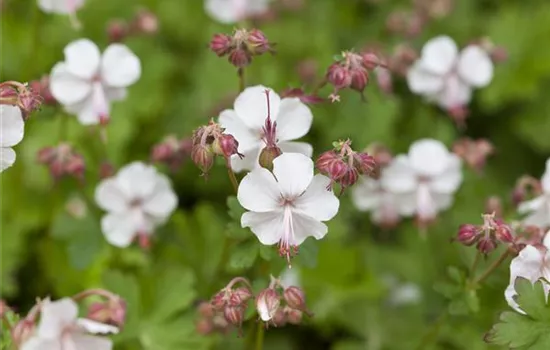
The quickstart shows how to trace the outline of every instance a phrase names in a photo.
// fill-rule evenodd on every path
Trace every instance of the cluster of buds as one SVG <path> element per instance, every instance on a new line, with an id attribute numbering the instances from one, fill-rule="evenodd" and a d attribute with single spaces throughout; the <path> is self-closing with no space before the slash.
<path id="1" fill-rule="evenodd" d="M 281 93 L 281 98 L 292 98 L 292 97 L 300 99 L 300 101 L 306 104 L 319 104 L 327 101 L 326 99 L 317 95 L 314 93 L 309 94 L 305 92 L 302 88 L 289 88 Z"/>
<path id="2" fill-rule="evenodd" d="M 232 325 L 227 321 L 223 313 L 216 311 L 210 302 L 201 302 L 197 308 L 199 318 L 196 323 L 196 330 L 198 334 L 204 335 L 208 335 L 214 333 L 219 333 L 226 334 L 232 329 Z"/>
<path id="3" fill-rule="evenodd" d="M 356 183 L 360 175 L 364 175 L 376 177 L 378 172 L 378 166 L 374 158 L 366 152 L 357 152 L 352 149 L 350 140 L 333 142 L 334 149 L 323 153 L 319 157 L 316 162 L 316 166 L 319 171 L 331 179 L 330 187 L 331 189 L 334 183 L 338 183 L 341 187 L 341 193 L 348 187 Z"/>
<path id="4" fill-rule="evenodd" d="M 445 17 L 449 15 L 453 9 L 455 4 L 455 0 L 414 0 L 414 4 L 416 11 L 422 14 L 428 18 L 439 19 Z"/>
<path id="5" fill-rule="evenodd" d="M 57 100 L 53 96 L 50 90 L 50 79 L 48 75 L 44 75 L 38 80 L 34 80 L 29 83 L 31 91 L 40 96 L 43 105 L 53 106 L 57 105 Z"/>
<path id="6" fill-rule="evenodd" d="M 366 153 L 373 157 L 375 163 L 379 168 L 383 168 L 387 166 L 391 163 L 393 159 L 393 155 L 389 148 L 382 144 L 377 142 L 374 142 L 366 147 L 364 151 Z M 373 176 L 377 175 L 375 171 Z"/>
<path id="7" fill-rule="evenodd" d="M 259 56 L 269 52 L 274 53 L 273 44 L 269 42 L 267 38 L 262 31 L 255 29 L 250 30 L 242 29 L 236 29 L 232 35 L 222 34 L 215 34 L 210 43 L 210 48 L 217 56 L 222 57 L 227 56 L 230 63 L 239 69 L 245 67 L 251 63 L 253 56 Z"/>
<path id="8" fill-rule="evenodd" d="M 232 155 L 237 155 L 242 158 L 244 156 L 238 152 L 238 141 L 231 135 L 224 133 L 224 129 L 217 123 L 212 120 L 205 126 L 203 126 L 194 131 L 192 139 L 191 156 L 193 161 L 203 173 L 206 176 L 213 165 L 215 156 L 225 157 L 228 168 L 230 165 L 230 159 Z"/>
<path id="9" fill-rule="evenodd" d="M 494 153 L 494 147 L 489 141 L 482 139 L 475 140 L 465 137 L 458 140 L 454 143 L 452 148 L 454 153 L 462 159 L 469 166 L 477 172 L 481 172 L 485 165 L 487 158 Z"/>
<path id="10" fill-rule="evenodd" d="M 152 161 L 166 164 L 173 170 L 175 171 L 191 153 L 191 151 L 193 144 L 192 140 L 187 138 L 179 139 L 173 135 L 170 135 L 166 137 L 159 143 L 154 146 L 151 153 L 151 157 Z"/>
<path id="11" fill-rule="evenodd" d="M 508 59 L 508 54 L 507 50 L 503 47 L 495 44 L 490 38 L 485 37 L 472 41 L 471 44 L 477 45 L 484 49 L 489 55 L 494 63 L 502 63 Z"/>
<path id="12" fill-rule="evenodd" d="M 107 34 L 110 42 L 121 42 L 130 36 L 145 35 L 150 35 L 155 34 L 158 30 L 158 20 L 156 15 L 147 9 L 139 9 L 133 19 L 129 22 L 119 19 L 115 19 L 109 22 L 107 26 Z"/>
<path id="13" fill-rule="evenodd" d="M 344 51 L 328 69 L 326 75 L 326 79 L 334 88 L 333 92 L 330 96 L 330 98 L 333 102 L 339 100 L 338 92 L 343 89 L 350 88 L 359 92 L 362 94 L 369 81 L 369 72 L 381 65 L 379 58 L 375 54 L 368 52 L 361 54 L 350 51 Z"/>
<path id="14" fill-rule="evenodd" d="M 269 287 L 261 291 L 256 298 L 256 309 L 261 320 L 265 322 L 267 327 L 270 324 L 276 327 L 282 327 L 288 323 L 297 325 L 301 323 L 304 314 L 310 317 L 314 316 L 308 309 L 305 302 L 305 293 L 301 288 L 294 286 L 290 286 L 286 288 L 281 284 L 279 280 L 272 277 Z"/>
<path id="15" fill-rule="evenodd" d="M 66 143 L 62 143 L 57 146 L 47 147 L 39 150 L 37 158 L 38 162 L 49 167 L 50 172 L 54 179 L 59 180 L 63 175 L 73 176 L 79 180 L 82 180 L 84 176 L 85 165 L 83 157 L 74 151 L 71 145 Z"/>
<path id="16" fill-rule="evenodd" d="M 21 110 L 25 119 L 34 111 L 40 108 L 42 101 L 42 97 L 30 88 L 27 84 L 14 81 L 8 81 L 0 83 L 0 104 L 7 105 L 11 105 L 19 107 Z"/>
<path id="17" fill-rule="evenodd" d="M 466 246 L 471 246 L 475 244 L 479 252 L 486 255 L 496 249 L 499 243 L 509 244 L 513 244 L 515 240 L 511 227 L 505 223 L 500 219 L 495 218 L 495 213 L 490 214 L 482 214 L 483 221 L 483 225 L 463 224 L 459 228 L 456 240 Z"/>
<path id="18" fill-rule="evenodd" d="M 536 197 L 542 194 L 542 186 L 541 182 L 537 179 L 528 175 L 524 175 L 517 180 L 514 189 L 512 193 L 512 202 L 516 205 L 526 200 L 531 198 Z"/>
<path id="19" fill-rule="evenodd" d="M 101 323 L 110 324 L 119 328 L 121 328 L 124 326 L 126 317 L 126 302 L 122 299 L 116 295 L 112 295 L 107 298 L 107 300 L 99 302 L 93 302 L 88 308 L 87 314 L 87 318 Z"/>
<path id="20" fill-rule="evenodd" d="M 406 11 L 396 11 L 391 13 L 390 13 L 386 20 L 386 29 L 391 33 L 395 35 L 399 35 L 408 38 L 412 38 L 416 37 L 420 34 L 427 24 L 427 20 L 426 16 L 422 13 L 418 11 L 414 11 L 410 12 Z"/>

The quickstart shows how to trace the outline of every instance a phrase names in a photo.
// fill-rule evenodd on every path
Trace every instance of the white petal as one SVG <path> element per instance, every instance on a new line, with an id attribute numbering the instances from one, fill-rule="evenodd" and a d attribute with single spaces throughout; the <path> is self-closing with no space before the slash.
<path id="1" fill-rule="evenodd" d="M 0 147 L 9 147 L 13 146 L 17 144 L 23 139 L 24 133 L 24 123 L 21 111 L 18 107 L 13 106 L 9 105 L 0 105 Z"/>
<path id="2" fill-rule="evenodd" d="M 550 194 L 550 157 L 546 162 L 546 166 L 545 171 L 542 177 L 541 178 L 541 183 L 544 193 Z"/>
<path id="3" fill-rule="evenodd" d="M 550 226 L 550 212 L 549 203 L 545 201 L 543 204 L 530 215 L 525 218 L 522 222 L 525 225 L 530 225 L 542 227 Z"/>
<path id="4" fill-rule="evenodd" d="M 508 288 L 506 289 L 505 296 L 510 306 L 523 313 L 524 313 L 519 307 L 513 298 L 517 294 L 514 288 L 515 281 L 519 276 L 527 279 L 534 283 L 541 277 L 541 268 L 544 256 L 536 247 L 529 245 L 520 251 L 519 255 L 511 261 L 510 268 L 510 282 Z"/>
<path id="5" fill-rule="evenodd" d="M 283 98 L 280 104 L 279 112 L 276 119 L 277 121 L 277 138 L 282 141 L 295 140 L 307 134 L 310 129 L 313 119 L 313 115 L 309 107 L 303 103 L 297 98 Z"/>
<path id="6" fill-rule="evenodd" d="M 543 245 L 548 249 L 547 254 L 547 256 L 550 252 L 550 230 L 546 232 L 543 242 Z M 546 261 L 550 263 L 550 258 L 546 260 Z"/>
<path id="7" fill-rule="evenodd" d="M 262 85 L 255 86 L 246 88 L 236 99 L 234 105 L 234 110 L 242 121 L 246 125 L 251 129 L 260 131 L 264 125 L 268 114 L 268 105 L 265 91 L 269 89 L 270 112 L 271 120 L 275 121 L 279 112 L 280 100 L 281 102 L 279 95 L 272 90 Z"/>
<path id="8" fill-rule="evenodd" d="M 379 200 L 373 208 L 372 211 L 371 218 L 374 223 L 393 223 L 398 221 L 400 217 L 399 208 L 400 202 L 396 201 L 398 197 L 390 193 L 382 192 L 379 196 Z M 405 210 L 408 215 L 412 215 L 415 210 L 415 205 L 414 201 L 411 201 L 413 207 L 409 210 Z"/>
<path id="9" fill-rule="evenodd" d="M 205 0 L 205 9 L 208 15 L 219 22 L 227 24 L 234 23 L 238 22 L 246 16 L 246 8 L 244 7 L 246 4 L 246 0 Z"/>
<path id="10" fill-rule="evenodd" d="M 175 209 L 178 203 L 178 199 L 172 188 L 170 180 L 166 176 L 158 174 L 157 182 L 152 195 L 143 201 L 143 209 L 146 213 L 162 220 L 170 215 Z"/>
<path id="11" fill-rule="evenodd" d="M 259 167 L 246 175 L 241 181 L 239 185 L 237 197 L 241 206 L 248 210 L 256 212 L 269 212 L 275 210 L 280 207 L 281 195 L 279 188 L 279 185 L 271 172 L 264 168 Z"/>
<path id="12" fill-rule="evenodd" d="M 284 197 L 290 199 L 300 195 L 305 191 L 310 184 L 313 178 L 313 161 L 307 156 L 297 153 L 284 153 L 273 160 L 273 172 L 279 184 L 280 190 Z"/>
<path id="13" fill-rule="evenodd" d="M 51 339 L 60 338 L 65 328 L 72 325 L 76 320 L 78 312 L 77 304 L 71 298 L 64 298 L 54 302 L 47 300 L 44 301 L 41 311 L 41 318 L 37 330 L 37 334 L 42 338 Z"/>
<path id="14" fill-rule="evenodd" d="M 21 345 L 20 350 L 61 350 L 61 345 L 59 339 L 49 339 L 41 338 L 37 336 L 33 336 Z"/>
<path id="15" fill-rule="evenodd" d="M 91 80 L 99 73 L 100 63 L 100 52 L 96 44 L 88 39 L 79 39 L 68 44 L 64 49 L 66 68 L 68 72 L 83 79 Z"/>
<path id="16" fill-rule="evenodd" d="M 353 202 L 358 210 L 363 211 L 369 211 L 379 206 L 381 199 L 381 193 L 380 182 L 365 176 L 362 176 L 358 181 L 352 188 L 352 198 Z"/>
<path id="17" fill-rule="evenodd" d="M 430 177 L 438 176 L 442 174 L 449 168 L 451 160 L 452 159 L 448 150 L 444 144 L 437 140 L 431 139 L 422 139 L 415 142 L 410 146 L 408 155 L 409 155 L 410 164 L 418 175 Z"/>
<path id="18" fill-rule="evenodd" d="M 417 193 L 417 208 L 416 212 L 418 216 L 421 220 L 430 220 L 436 217 L 437 211 L 438 211 L 437 204 L 434 198 L 427 185 L 423 183 L 421 183 L 418 188 Z"/>
<path id="19" fill-rule="evenodd" d="M 68 64 L 62 62 L 55 65 L 51 72 L 49 86 L 53 97 L 63 105 L 72 105 L 80 102 L 92 93 L 92 82 L 74 74 L 68 70 Z"/>
<path id="20" fill-rule="evenodd" d="M 51 13 L 66 14 L 70 14 L 81 8 L 83 5 L 85 0 L 70 0 L 72 1 L 64 0 L 38 0 L 38 5 L 41 10 L 45 12 Z"/>
<path id="21" fill-rule="evenodd" d="M 239 152 L 244 153 L 256 148 L 263 146 L 263 142 L 261 140 L 260 130 L 255 130 L 249 129 L 239 117 L 234 110 L 225 110 L 220 113 L 218 121 L 225 130 L 224 132 L 233 136 L 237 140 L 239 144 L 238 148 Z"/>
<path id="22" fill-rule="evenodd" d="M 392 203 L 394 204 L 396 209 L 401 216 L 409 217 L 415 214 L 417 210 L 417 199 L 416 192 L 410 192 L 412 193 L 399 194 L 395 194 L 391 193 L 385 194 L 391 196 L 391 198 L 384 198 L 385 201 L 388 201 L 388 206 Z"/>
<path id="23" fill-rule="evenodd" d="M 409 89 L 414 93 L 419 94 L 432 94 L 436 93 L 442 89 L 444 85 L 445 78 L 441 75 L 435 74 L 423 68 L 421 64 L 417 61 L 413 66 L 411 66 L 407 72 L 407 81 Z"/>
<path id="24" fill-rule="evenodd" d="M 231 156 L 231 167 L 233 171 L 237 173 L 246 170 L 250 171 L 260 167 L 258 162 L 260 150 L 259 148 L 255 148 L 248 151 L 242 153 L 243 157 L 242 159 L 237 155 Z"/>
<path id="25" fill-rule="evenodd" d="M 382 188 L 393 193 L 400 193 L 411 192 L 415 190 L 417 186 L 417 181 L 416 174 L 412 167 L 408 158 L 404 155 L 399 155 L 394 158 L 384 171 L 381 180 Z"/>
<path id="26" fill-rule="evenodd" d="M 94 125 L 99 124 L 100 120 L 100 116 L 96 111 L 92 94 L 91 94 L 82 101 L 73 105 L 68 105 L 64 107 L 69 113 L 76 114 L 79 122 L 83 125 Z"/>
<path id="27" fill-rule="evenodd" d="M 136 82 L 139 78 L 141 74 L 141 66 L 139 58 L 126 46 L 122 44 L 115 43 L 110 45 L 104 52 L 101 61 L 101 73 L 102 81 L 108 85 L 114 87 L 126 87 Z"/>
<path id="28" fill-rule="evenodd" d="M 96 189 L 95 194 L 95 200 L 99 207 L 106 211 L 121 212 L 126 211 L 129 207 L 130 201 L 121 190 L 118 185 L 118 182 L 113 178 L 109 178 L 104 180 L 100 183 Z"/>
<path id="29" fill-rule="evenodd" d="M 270 212 L 264 212 L 260 213 L 256 212 L 247 212 L 242 215 L 241 220 L 241 227 L 250 227 L 251 231 L 255 234 L 261 243 L 265 245 L 272 245 L 280 241 L 283 233 L 283 215 L 282 211 L 274 211 Z"/>
<path id="30" fill-rule="evenodd" d="M 294 208 L 301 214 L 303 214 L 320 221 L 326 221 L 332 219 L 337 214 L 339 207 L 339 200 L 334 194 L 332 190 L 326 190 L 330 183 L 330 179 L 324 175 L 316 174 L 310 184 L 302 196 L 298 197 L 294 202 Z"/>
<path id="31" fill-rule="evenodd" d="M 546 200 L 545 196 L 541 195 L 531 200 L 522 202 L 519 204 L 517 209 L 519 214 L 524 214 L 532 212 L 537 210 L 541 208 L 545 204 Z"/>
<path id="32" fill-rule="evenodd" d="M 128 213 L 126 214 L 123 213 L 119 214 L 109 214 L 104 216 L 101 220 L 101 228 L 106 240 L 112 245 L 123 248 L 129 246 L 137 233 L 136 223 L 132 219 Z"/>
<path id="33" fill-rule="evenodd" d="M 7 147 L 6 148 L 2 147 L 0 147 L 0 172 L 2 172 L 13 165 L 16 159 L 16 155 L 15 151 L 11 148 Z"/>
<path id="34" fill-rule="evenodd" d="M 138 198 L 141 199 L 148 197 L 152 194 L 157 183 L 158 175 L 157 171 L 154 166 L 148 165 L 141 162 L 132 162 L 121 169 L 116 175 L 116 179 L 119 189 L 125 194 L 127 198 L 132 199 Z"/>
<path id="35" fill-rule="evenodd" d="M 283 153 L 299 153 L 304 155 L 308 157 L 312 157 L 313 150 L 312 146 L 308 143 L 302 142 L 297 142 L 286 141 L 278 143 L 278 147 L 280 148 Z"/>
<path id="36" fill-rule="evenodd" d="M 272 316 L 269 311 L 265 298 L 261 298 L 256 302 L 257 310 L 262 321 L 266 322 L 270 320 L 271 320 Z"/>
<path id="37" fill-rule="evenodd" d="M 328 231 L 328 227 L 323 223 L 315 219 L 308 216 L 293 212 L 293 216 L 292 217 L 294 233 L 293 241 L 290 242 L 291 245 L 299 245 L 303 243 L 308 237 L 313 237 L 318 240 L 322 239 L 326 235 Z"/>
<path id="38" fill-rule="evenodd" d="M 104 93 L 108 101 L 121 101 L 125 99 L 126 99 L 127 93 L 127 89 L 125 88 L 120 88 L 112 87 L 104 85 L 103 87 Z"/>
<path id="39" fill-rule="evenodd" d="M 72 332 L 71 337 L 75 345 L 75 350 L 112 350 L 112 342 L 110 339 L 103 337 L 89 335 L 85 334 L 73 333 Z"/>
<path id="40" fill-rule="evenodd" d="M 432 178 L 432 181 L 430 181 L 430 186 L 431 190 L 437 193 L 443 193 L 447 194 L 454 193 L 458 188 L 462 182 L 463 178 L 461 168 L 461 161 L 459 157 L 454 154 L 449 154 L 449 160 L 447 168 L 443 172 L 436 176 Z"/>
<path id="41" fill-rule="evenodd" d="M 458 73 L 463 80 L 475 87 L 483 87 L 489 84 L 493 76 L 493 63 L 487 52 L 477 45 L 470 45 L 462 50 L 458 64 Z"/>
<path id="42" fill-rule="evenodd" d="M 102 323 L 90 319 L 80 318 L 76 322 L 80 328 L 88 333 L 95 334 L 117 334 L 119 331 L 118 327 L 113 326 L 108 324 Z"/>
<path id="43" fill-rule="evenodd" d="M 448 110 L 449 109 L 460 107 L 467 105 L 470 101 L 472 92 L 471 87 L 460 79 L 457 75 L 454 74 L 447 77 L 445 83 L 444 89 L 440 93 L 434 97 L 440 107 Z"/>
<path id="44" fill-rule="evenodd" d="M 455 65 L 458 54 L 458 50 L 454 41 L 449 36 L 439 36 L 432 39 L 427 42 L 422 49 L 421 56 L 421 63 L 423 68 L 435 74 L 443 75 L 448 73 L 453 67 Z"/>

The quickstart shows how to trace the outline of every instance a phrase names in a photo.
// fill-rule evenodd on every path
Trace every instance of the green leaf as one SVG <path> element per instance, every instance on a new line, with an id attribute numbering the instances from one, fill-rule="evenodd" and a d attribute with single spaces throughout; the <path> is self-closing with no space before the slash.
<path id="1" fill-rule="evenodd" d="M 461 284 L 464 282 L 465 277 L 462 271 L 456 267 L 454 266 L 450 266 L 447 268 L 447 272 L 450 278 L 455 282 Z"/>
<path id="2" fill-rule="evenodd" d="M 298 265 L 304 266 L 310 268 L 314 268 L 317 264 L 317 258 L 319 251 L 318 243 L 312 238 L 308 238 L 300 245 L 298 254 L 294 260 L 296 261 Z"/>
<path id="3" fill-rule="evenodd" d="M 172 322 L 148 323 L 143 327 L 143 331 L 140 335 L 140 341 L 143 347 L 147 350 L 164 350 L 183 349 L 206 350 L 211 347 L 212 338 L 202 336 L 195 331 L 194 318 L 193 313 L 179 317 Z"/>
<path id="4" fill-rule="evenodd" d="M 518 294 L 517 301 L 522 310 L 523 310 L 532 318 L 539 321 L 544 321 L 550 325 L 550 304 L 547 304 L 543 285 L 547 283 L 547 282 L 541 279 L 534 284 L 531 284 L 528 280 L 521 278 L 517 278 L 515 285 L 515 289 Z"/>
<path id="5" fill-rule="evenodd" d="M 232 249 L 229 261 L 228 269 L 233 271 L 237 271 L 246 269 L 251 268 L 258 256 L 259 250 L 259 245 L 255 240 L 250 240 L 245 242 L 236 244 Z"/>
<path id="6" fill-rule="evenodd" d="M 245 209 L 241 206 L 236 196 L 229 196 L 227 199 L 228 213 L 233 220 L 239 222 L 243 213 L 245 213 Z"/>
<path id="7" fill-rule="evenodd" d="M 273 246 L 260 245 L 259 253 L 261 258 L 267 261 L 269 261 L 278 256 L 277 249 Z"/>
<path id="8" fill-rule="evenodd" d="M 189 306 L 195 297 L 195 292 L 193 287 L 195 279 L 191 270 L 179 268 L 171 267 L 160 274 L 155 280 L 155 303 L 151 317 L 152 322 L 160 322 L 168 319 Z"/>
<path id="9" fill-rule="evenodd" d="M 228 213 L 232 221 L 228 223 L 226 231 L 227 236 L 235 239 L 240 240 L 245 239 L 251 236 L 250 230 L 246 228 L 242 228 L 240 223 L 241 217 L 245 212 L 244 208 L 240 204 L 235 196 L 231 196 L 227 198 Z"/>

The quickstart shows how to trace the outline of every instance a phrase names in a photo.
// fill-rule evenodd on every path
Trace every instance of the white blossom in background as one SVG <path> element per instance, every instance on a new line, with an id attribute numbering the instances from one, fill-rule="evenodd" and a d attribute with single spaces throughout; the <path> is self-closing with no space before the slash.
<path id="1" fill-rule="evenodd" d="M 309 133 L 313 118 L 310 108 L 297 98 L 280 98 L 278 94 L 261 85 L 247 88 L 236 98 L 233 109 L 224 110 L 220 113 L 219 120 L 220 125 L 225 129 L 227 134 L 233 135 L 239 144 L 238 151 L 245 156 L 241 159 L 237 154 L 231 157 L 231 165 L 234 171 L 250 170 L 259 167 L 258 159 L 261 151 L 265 145 L 263 138 L 263 129 L 268 113 L 267 97 L 265 91 L 269 90 L 269 107 L 271 120 L 276 123 L 276 138 L 278 142 L 278 147 L 284 152 L 292 152 L 301 153 L 309 157 L 312 153 L 312 148 L 310 144 L 302 142 L 291 142 Z"/>
<path id="2" fill-rule="evenodd" d="M 523 225 L 534 225 L 543 228 L 550 226 L 550 159 L 548 159 L 546 163 L 546 168 L 545 172 L 541 178 L 541 185 L 543 193 L 539 196 L 531 200 L 520 203 L 518 207 L 518 212 L 521 214 L 529 214 L 523 221 Z"/>
<path id="3" fill-rule="evenodd" d="M 296 267 L 290 268 L 287 267 L 280 275 L 279 277 L 279 281 L 283 288 L 288 288 L 292 286 L 301 287 L 300 276 L 300 275 L 299 269 L 295 268 Z"/>
<path id="4" fill-rule="evenodd" d="M 339 206 L 339 201 L 332 191 L 327 189 L 330 179 L 322 175 L 314 175 L 314 165 L 311 159 L 302 154 L 296 153 L 284 153 L 273 160 L 273 174 L 264 168 L 256 168 L 242 179 L 238 189 L 238 199 L 240 203 L 248 211 L 241 216 L 241 227 L 249 227 L 263 245 L 279 244 L 279 251 L 281 255 L 290 258 L 294 250 L 310 236 L 321 240 L 326 234 L 329 228 L 322 222 L 332 219 L 337 213 Z"/>
<path id="5" fill-rule="evenodd" d="M 205 9 L 208 15 L 215 20 L 221 23 L 228 24 L 236 23 L 249 17 L 264 14 L 269 8 L 269 4 L 270 0 L 205 0 Z"/>
<path id="6" fill-rule="evenodd" d="M 69 44 L 64 48 L 65 61 L 58 63 L 53 67 L 50 77 L 50 89 L 54 98 L 62 104 L 69 112 L 77 115 L 79 121 L 84 125 L 92 125 L 108 121 L 111 102 L 125 99 L 127 92 L 126 88 L 136 82 L 141 74 L 141 66 L 139 58 L 126 46 L 118 43 L 112 44 L 101 54 L 96 44 L 87 39 L 80 39 Z"/>
<path id="7" fill-rule="evenodd" d="M 40 320 L 35 332 L 31 337 L 22 344 L 20 350 L 59 350 L 63 349 L 80 350 L 108 350 L 112 349 L 112 342 L 110 339 L 92 334 L 97 334 L 118 333 L 118 328 L 113 326 L 82 318 L 78 318 L 78 306 L 71 298 L 64 298 L 54 302 L 45 299 L 41 307 Z"/>
<path id="8" fill-rule="evenodd" d="M 514 299 L 517 295 L 515 288 L 516 278 L 521 277 L 527 279 L 533 284 L 541 278 L 545 279 L 550 282 L 550 234 L 547 233 L 544 240 L 543 245 L 536 246 L 528 245 L 520 251 L 517 257 L 512 260 L 510 266 L 510 282 L 505 291 L 505 298 L 510 306 L 520 313 L 525 314 Z M 550 291 L 550 284 L 543 283 L 544 290 L 547 298 Z"/>
<path id="9" fill-rule="evenodd" d="M 102 231 L 107 241 L 114 246 L 127 247 L 137 235 L 151 236 L 155 228 L 165 222 L 177 206 L 177 198 L 171 186 L 171 182 L 165 175 L 158 173 L 154 167 L 140 162 L 134 162 L 122 168 L 114 177 L 103 180 L 95 190 L 95 199 L 99 207 L 108 212 L 101 220 Z"/>
<path id="10" fill-rule="evenodd" d="M 73 14 L 84 5 L 85 0 L 38 0 L 38 5 L 41 10 L 48 13 L 67 14 Z"/>
<path id="11" fill-rule="evenodd" d="M 435 219 L 437 213 L 450 207 L 452 203 L 454 194 L 458 189 L 463 180 L 460 158 L 447 150 L 444 144 L 439 141 L 431 139 L 423 139 L 417 141 L 410 146 L 408 154 L 396 156 L 385 170 L 381 181 L 384 188 L 393 194 L 399 196 L 401 214 L 415 213 L 421 221 L 429 221 Z"/>
<path id="12" fill-rule="evenodd" d="M 439 106 L 447 110 L 451 110 L 465 106 L 470 102 L 473 88 L 479 88 L 487 86 L 492 80 L 494 67 L 489 54 L 478 45 L 470 45 L 464 48 L 460 53 L 454 41 L 449 36 L 439 36 L 427 42 L 422 49 L 420 58 L 413 64 L 407 73 L 408 86 L 412 92 L 424 96 L 429 100 L 436 102 Z"/>
<path id="13" fill-rule="evenodd" d="M 12 147 L 18 144 L 23 139 L 24 133 L 24 123 L 22 114 L 20 109 L 17 107 L 9 105 L 0 105 L 0 173 L 13 165 L 16 159 L 16 154 Z"/>

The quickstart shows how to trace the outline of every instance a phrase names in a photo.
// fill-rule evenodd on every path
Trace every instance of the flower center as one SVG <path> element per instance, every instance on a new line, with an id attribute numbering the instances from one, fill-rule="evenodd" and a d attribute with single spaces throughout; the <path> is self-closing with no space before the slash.
<path id="1" fill-rule="evenodd" d="M 298 247 L 295 243 L 295 237 L 293 220 L 292 213 L 292 200 L 287 199 L 283 199 L 284 212 L 283 221 L 283 233 L 280 241 L 279 242 L 279 252 L 280 256 L 285 256 L 289 264 L 289 268 L 291 267 L 290 262 L 291 257 L 295 256 L 298 252 Z"/>

